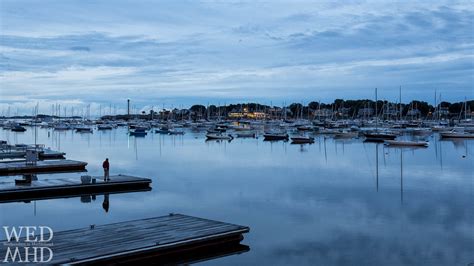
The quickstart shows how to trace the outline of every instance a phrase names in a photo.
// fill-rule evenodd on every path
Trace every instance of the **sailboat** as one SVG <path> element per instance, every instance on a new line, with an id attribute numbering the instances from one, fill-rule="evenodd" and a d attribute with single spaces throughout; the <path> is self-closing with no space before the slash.
<path id="1" fill-rule="evenodd" d="M 470 139 L 474 138 L 474 133 L 469 133 L 464 131 L 464 128 L 456 127 L 454 129 L 450 131 L 446 131 L 442 132 L 439 133 L 441 138 L 466 138 Z"/>
<path id="2" fill-rule="evenodd" d="M 378 128 L 378 112 L 377 101 L 378 103 L 377 94 L 377 87 L 375 90 L 375 108 L 376 124 L 375 122 L 376 127 L 375 132 L 368 132 L 364 133 L 365 138 L 366 136 L 366 141 L 382 142 L 386 140 L 394 140 L 396 137 L 396 135 L 392 133 L 388 132 L 379 131 Z"/>

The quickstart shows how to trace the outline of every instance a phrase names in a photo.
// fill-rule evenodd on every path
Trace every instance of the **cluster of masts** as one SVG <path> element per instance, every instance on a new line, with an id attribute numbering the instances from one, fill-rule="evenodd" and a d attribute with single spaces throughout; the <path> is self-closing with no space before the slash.
<path id="1" fill-rule="evenodd" d="M 0 126 L 5 130 L 10 130 L 16 132 L 22 132 L 28 129 L 46 128 L 55 131 L 73 131 L 83 134 L 92 133 L 96 131 L 106 131 L 125 127 L 127 134 L 137 137 L 143 137 L 149 134 L 174 135 L 183 135 L 188 132 L 204 132 L 204 136 L 209 140 L 232 140 L 236 138 L 258 138 L 262 136 L 264 140 L 275 141 L 286 141 L 291 139 L 295 143 L 313 143 L 315 135 L 322 135 L 335 138 L 350 139 L 360 138 L 369 141 L 378 141 L 393 145 L 404 145 L 425 146 L 427 137 L 437 132 L 441 137 L 450 138 L 474 138 L 474 123 L 471 119 L 447 120 L 424 120 L 420 119 L 406 120 L 383 120 L 376 116 L 369 119 L 342 119 L 338 120 L 328 119 L 273 119 L 259 120 L 240 118 L 242 119 L 230 119 L 210 120 L 202 119 L 194 120 L 142 119 L 138 118 L 129 120 L 110 120 L 50 119 L 43 120 L 33 119 L 15 120 L 9 119 L 0 121 Z M 406 142 L 406 135 L 422 137 L 423 142 Z"/>

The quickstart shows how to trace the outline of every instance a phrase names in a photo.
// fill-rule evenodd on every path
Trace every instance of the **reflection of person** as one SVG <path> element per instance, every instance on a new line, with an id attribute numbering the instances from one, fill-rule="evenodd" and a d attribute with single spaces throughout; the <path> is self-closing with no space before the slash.
<path id="1" fill-rule="evenodd" d="M 103 209 L 106 211 L 106 214 L 109 210 L 109 194 L 104 194 L 104 200 L 102 204 Z"/>
<path id="2" fill-rule="evenodd" d="M 110 180 L 109 175 L 109 161 L 107 157 L 106 159 L 103 163 L 104 175 L 104 181 L 108 181 Z"/>

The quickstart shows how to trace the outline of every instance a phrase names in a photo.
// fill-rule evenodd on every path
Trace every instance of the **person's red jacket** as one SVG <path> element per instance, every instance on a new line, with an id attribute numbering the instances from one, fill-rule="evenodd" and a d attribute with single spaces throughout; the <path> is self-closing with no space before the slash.
<path id="1" fill-rule="evenodd" d="M 109 162 L 108 161 L 104 161 L 103 164 L 103 168 L 105 169 L 109 169 Z"/>

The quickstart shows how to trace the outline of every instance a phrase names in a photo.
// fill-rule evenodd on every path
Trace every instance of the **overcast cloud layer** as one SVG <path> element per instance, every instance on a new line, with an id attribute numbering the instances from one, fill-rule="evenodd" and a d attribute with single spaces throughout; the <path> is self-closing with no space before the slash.
<path id="1" fill-rule="evenodd" d="M 239 1 L 206 2 L 186 1 L 20 1 L 0 0 L 0 97 L 0 112 L 8 106 L 27 112 L 38 102 L 42 110 L 50 110 L 53 103 L 80 107 L 90 103 L 95 108 L 100 105 L 124 108 L 127 97 L 138 107 L 157 105 L 169 107 L 188 106 L 193 103 L 220 104 L 242 101 L 255 101 L 277 105 L 294 101 L 307 103 L 312 100 L 332 101 L 336 98 L 373 98 L 373 88 L 378 87 L 380 98 L 398 101 L 398 87 L 402 86 L 403 100 L 419 99 L 433 102 L 436 89 L 444 100 L 459 101 L 473 98 L 474 78 L 474 7 L 471 2 L 435 1 L 412 2 L 352 1 L 346 4 L 326 3 L 319 1 L 273 1 L 269 2 Z"/>

